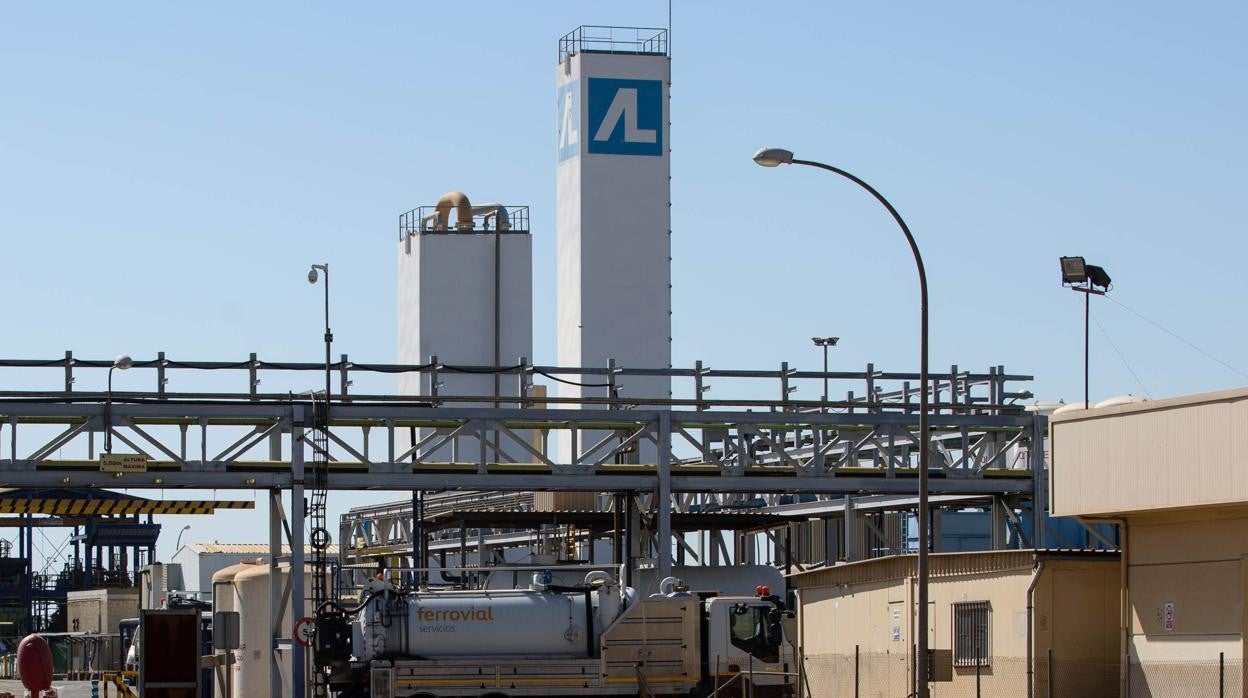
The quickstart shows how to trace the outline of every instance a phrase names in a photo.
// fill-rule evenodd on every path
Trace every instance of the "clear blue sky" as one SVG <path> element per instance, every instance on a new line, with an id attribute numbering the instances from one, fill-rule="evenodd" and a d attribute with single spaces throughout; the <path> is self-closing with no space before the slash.
<path id="1" fill-rule="evenodd" d="M 1042 400 L 1081 399 L 1081 299 L 1059 286 L 1057 257 L 1076 253 L 1106 267 L 1116 280 L 1113 298 L 1246 372 L 1244 190 L 1248 180 L 1248 47 L 1242 39 L 1248 7 L 1242 3 L 949 3 L 677 2 L 674 9 L 672 110 L 674 363 L 735 367 L 818 366 L 812 334 L 839 334 L 835 368 L 916 369 L 917 285 L 905 243 L 883 210 L 849 183 L 810 169 L 762 170 L 748 160 L 759 145 L 780 146 L 848 168 L 884 191 L 910 223 L 925 253 L 931 286 L 933 367 L 998 365 L 1037 376 L 1032 388 Z M 319 360 L 321 293 L 303 280 L 309 262 L 329 261 L 333 273 L 336 349 L 362 361 L 394 361 L 396 215 L 450 190 L 533 207 L 536 360 L 554 363 L 554 85 L 557 38 L 580 24 L 665 25 L 667 4 L 532 2 L 175 5 L 7 4 L 0 10 L 0 275 L 2 354 L 9 357 L 114 356 L 226 359 Z M 1248 381 L 1110 301 L 1096 298 L 1094 316 L 1140 378 L 1138 382 L 1094 324 L 1092 397 L 1146 392 L 1157 397 L 1244 385 Z M 187 540 L 254 540 L 261 514 L 193 521 Z M 58 386 L 59 372 L 0 374 L 5 386 Z"/>

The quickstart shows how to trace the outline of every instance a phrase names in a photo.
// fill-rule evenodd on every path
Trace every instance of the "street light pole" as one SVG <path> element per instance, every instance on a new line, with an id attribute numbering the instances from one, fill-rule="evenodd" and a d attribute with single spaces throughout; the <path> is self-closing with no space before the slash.
<path id="1" fill-rule="evenodd" d="M 180 543 L 183 533 L 192 527 L 189 525 L 184 525 L 180 531 L 176 540 L 175 547 L 175 554 L 180 548 Z"/>
<path id="2" fill-rule="evenodd" d="M 112 381 L 113 371 L 118 369 L 123 370 L 127 370 L 133 366 L 133 359 L 128 355 L 123 354 L 116 357 L 108 372 L 106 400 L 104 445 L 106 454 L 111 454 L 112 442 Z"/>
<path id="3" fill-rule="evenodd" d="M 824 403 L 822 411 L 826 412 L 829 399 L 828 358 L 828 348 L 837 346 L 840 337 L 812 337 L 812 342 L 817 346 L 821 347 L 823 352 L 823 387 L 822 402 Z"/>
<path id="4" fill-rule="evenodd" d="M 903 218 L 886 198 L 862 179 L 842 169 L 819 162 L 796 159 L 791 151 L 779 149 L 760 149 L 754 156 L 754 161 L 761 166 L 774 167 L 783 164 L 799 164 L 830 171 L 852 181 L 868 192 L 887 209 L 903 232 L 912 252 L 916 266 L 920 288 L 920 318 L 919 477 L 918 546 L 917 568 L 918 586 L 915 692 L 918 698 L 929 698 L 928 673 L 928 655 L 929 541 L 929 472 L 930 438 L 928 384 L 929 329 L 928 290 L 924 264 L 916 242 Z"/>

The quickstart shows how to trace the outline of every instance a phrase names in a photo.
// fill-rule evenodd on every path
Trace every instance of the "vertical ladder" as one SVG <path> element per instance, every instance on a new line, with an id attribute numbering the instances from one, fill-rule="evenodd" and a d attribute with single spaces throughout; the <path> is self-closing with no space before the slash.
<path id="1" fill-rule="evenodd" d="M 328 397 L 324 404 L 317 405 L 315 427 L 312 431 L 311 488 L 310 499 L 306 514 L 311 523 L 310 543 L 312 550 L 311 566 L 313 575 L 312 594 L 312 611 L 314 615 L 330 597 L 329 564 L 326 554 L 331 538 L 327 525 L 327 483 L 329 457 L 328 452 L 328 411 Z M 328 698 L 327 676 L 321 670 L 313 670 L 312 698 Z"/>

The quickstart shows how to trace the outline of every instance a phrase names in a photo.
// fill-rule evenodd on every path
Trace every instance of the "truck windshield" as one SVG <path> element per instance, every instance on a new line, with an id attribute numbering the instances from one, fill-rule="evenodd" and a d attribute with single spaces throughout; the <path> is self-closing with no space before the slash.
<path id="1" fill-rule="evenodd" d="M 736 609 L 730 614 L 731 624 L 731 643 L 762 661 L 776 663 L 779 659 L 780 631 L 778 623 L 772 620 L 771 607 L 750 606 Z"/>

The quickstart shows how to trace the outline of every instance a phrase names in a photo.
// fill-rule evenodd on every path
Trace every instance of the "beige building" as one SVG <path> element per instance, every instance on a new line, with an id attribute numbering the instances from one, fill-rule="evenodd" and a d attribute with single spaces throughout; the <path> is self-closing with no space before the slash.
<path id="1" fill-rule="evenodd" d="M 65 676 L 83 679 L 94 672 L 115 671 L 122 667 L 126 648 L 123 644 L 119 626 L 122 620 L 139 618 L 140 612 L 140 593 L 138 588 L 102 588 L 90 590 L 67 592 L 66 617 L 67 632 L 49 639 L 54 643 L 64 644 L 66 651 Z"/>
<path id="2" fill-rule="evenodd" d="M 102 588 L 90 590 L 67 592 L 66 627 L 69 632 L 117 634 L 120 621 L 124 619 L 130 619 L 139 617 L 139 590 L 135 588 Z"/>
<path id="3" fill-rule="evenodd" d="M 931 555 L 929 646 L 934 650 L 933 696 L 1029 696 L 1063 696 L 1114 696 L 1118 674 L 1119 563 L 1117 553 L 1015 550 Z M 912 681 L 912 657 L 915 625 L 916 557 L 911 555 L 879 558 L 797 574 L 791 578 L 799 596 L 798 629 L 811 696 L 895 697 L 908 695 Z"/>
<path id="4" fill-rule="evenodd" d="M 1051 513 L 1079 517 L 1087 522 L 1119 522 L 1123 553 L 1121 651 L 1123 696 L 1243 696 L 1248 579 L 1248 388 L 1192 396 L 1055 414 L 1051 423 Z"/>

